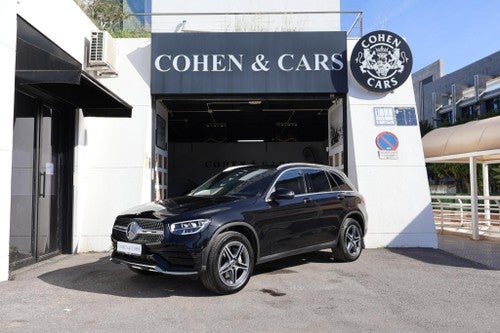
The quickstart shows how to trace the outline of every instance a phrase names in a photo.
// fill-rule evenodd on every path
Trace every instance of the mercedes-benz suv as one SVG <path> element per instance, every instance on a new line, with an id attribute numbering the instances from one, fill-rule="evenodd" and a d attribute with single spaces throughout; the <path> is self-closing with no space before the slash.
<path id="1" fill-rule="evenodd" d="M 199 276 L 202 283 L 213 292 L 224 294 L 237 292 L 247 284 L 256 265 L 273 260 L 297 254 L 331 248 L 336 261 L 355 261 L 364 247 L 363 238 L 367 230 L 367 217 L 363 198 L 344 174 L 332 167 L 313 164 L 292 163 L 273 167 L 251 165 L 231 167 L 216 175 L 185 196 L 154 202 L 134 208 L 117 217 L 112 230 L 113 250 L 111 260 L 129 267 L 132 271 L 145 274 L 153 272 L 175 275 Z"/>

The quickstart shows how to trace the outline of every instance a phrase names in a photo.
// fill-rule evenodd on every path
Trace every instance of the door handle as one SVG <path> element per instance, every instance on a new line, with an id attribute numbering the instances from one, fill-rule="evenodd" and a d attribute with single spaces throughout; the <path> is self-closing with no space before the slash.
<path id="1" fill-rule="evenodd" d="M 40 197 L 45 198 L 46 192 L 45 194 L 46 180 L 46 172 L 41 172 L 40 175 L 40 185 L 39 185 L 41 188 Z M 43 186 L 42 183 L 42 178 L 43 180 Z"/>
<path id="2" fill-rule="evenodd" d="M 345 199 L 345 195 L 341 193 L 337 195 L 337 198 L 341 200 Z"/>
<path id="3" fill-rule="evenodd" d="M 303 201 L 304 204 L 307 204 L 311 202 L 311 199 L 309 198 L 304 198 Z"/>

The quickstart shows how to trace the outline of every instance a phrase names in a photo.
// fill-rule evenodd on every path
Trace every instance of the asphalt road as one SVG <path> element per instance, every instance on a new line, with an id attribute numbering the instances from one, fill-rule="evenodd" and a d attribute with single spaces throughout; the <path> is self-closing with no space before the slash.
<path id="1" fill-rule="evenodd" d="M 123 266 L 111 263 L 107 254 L 99 253 L 57 257 L 14 273 L 12 280 L 0 283 L 0 332 L 137 332 L 141 331 L 184 332 L 364 332 L 368 331 L 403 332 L 497 332 L 500 325 L 500 272 L 439 250 L 425 249 L 378 249 L 364 251 L 360 259 L 353 263 L 335 263 L 328 252 L 316 252 L 260 266 L 244 290 L 234 295 L 216 296 L 206 291 L 198 281 L 177 277 L 136 275 Z"/>

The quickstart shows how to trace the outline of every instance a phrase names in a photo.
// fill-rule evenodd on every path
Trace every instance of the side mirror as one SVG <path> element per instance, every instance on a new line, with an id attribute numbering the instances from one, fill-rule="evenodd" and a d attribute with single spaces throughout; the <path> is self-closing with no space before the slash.
<path id="1" fill-rule="evenodd" d="M 270 195 L 270 199 L 274 201 L 277 200 L 289 200 L 294 198 L 295 196 L 294 190 L 282 188 L 278 188 Z"/>

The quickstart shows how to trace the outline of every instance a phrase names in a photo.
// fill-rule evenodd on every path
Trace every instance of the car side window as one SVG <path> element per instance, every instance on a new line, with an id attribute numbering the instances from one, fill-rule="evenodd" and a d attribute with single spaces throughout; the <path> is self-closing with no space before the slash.
<path id="1" fill-rule="evenodd" d="M 333 191 L 352 191 L 352 188 L 346 183 L 342 177 L 333 172 L 329 172 L 328 174 L 332 187 Z"/>
<path id="2" fill-rule="evenodd" d="M 304 176 L 302 170 L 288 170 L 280 176 L 275 184 L 275 189 L 281 188 L 293 190 L 296 195 L 306 193 L 306 189 Z"/>
<path id="3" fill-rule="evenodd" d="M 307 169 L 306 172 L 309 188 L 309 192 L 314 193 L 324 192 L 328 192 L 331 191 L 330 185 L 327 176 L 323 170 L 319 170 Z"/>

